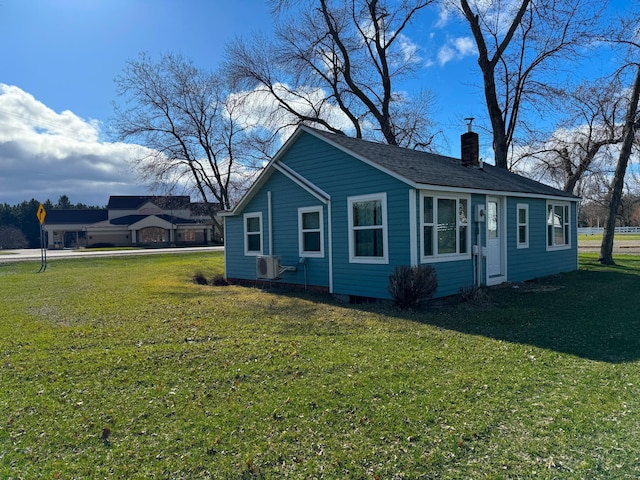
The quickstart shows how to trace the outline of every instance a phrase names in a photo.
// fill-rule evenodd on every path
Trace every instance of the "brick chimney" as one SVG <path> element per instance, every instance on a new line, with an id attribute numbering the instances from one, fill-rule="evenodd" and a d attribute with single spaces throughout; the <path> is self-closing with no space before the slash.
<path id="1" fill-rule="evenodd" d="M 467 132 L 461 135 L 461 162 L 463 166 L 472 166 L 479 167 L 479 138 L 478 134 L 472 131 L 472 124 L 473 118 L 464 118 L 467 122 Z"/>

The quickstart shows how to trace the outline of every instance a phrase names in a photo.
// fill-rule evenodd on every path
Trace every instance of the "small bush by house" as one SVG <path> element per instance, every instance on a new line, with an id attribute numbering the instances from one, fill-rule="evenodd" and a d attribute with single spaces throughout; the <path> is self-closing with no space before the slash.
<path id="1" fill-rule="evenodd" d="M 410 266 L 406 265 L 396 266 L 394 272 L 389 275 L 389 291 L 394 300 L 395 305 L 401 308 L 409 308 L 416 307 L 419 303 L 432 297 L 437 289 L 438 284 L 436 271 L 432 266 L 428 265 Z"/>

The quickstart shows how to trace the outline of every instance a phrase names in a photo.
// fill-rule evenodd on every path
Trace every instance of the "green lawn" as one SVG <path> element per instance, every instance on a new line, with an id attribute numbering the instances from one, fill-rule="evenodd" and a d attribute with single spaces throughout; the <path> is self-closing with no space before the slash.
<path id="1" fill-rule="evenodd" d="M 614 240 L 622 241 L 620 240 L 629 241 L 640 241 L 640 234 L 617 234 L 614 236 Z M 598 234 L 588 235 L 582 234 L 578 236 L 578 242 L 587 241 L 593 241 L 602 242 L 603 234 Z"/>
<path id="2" fill-rule="evenodd" d="M 0 265 L 0 478 L 48 479 L 97 478 L 375 478 L 510 479 L 517 478 L 622 479 L 640 478 L 640 257 L 620 256 L 618 267 L 599 266 L 596 255 L 581 256 L 581 270 L 531 284 L 491 289 L 482 304 L 440 301 L 419 312 L 401 312 L 387 305 L 342 305 L 325 296 L 262 291 L 253 288 L 199 286 L 190 280 L 198 270 L 209 276 L 223 272 L 221 253 L 55 260 L 39 275 L 37 262 Z"/>

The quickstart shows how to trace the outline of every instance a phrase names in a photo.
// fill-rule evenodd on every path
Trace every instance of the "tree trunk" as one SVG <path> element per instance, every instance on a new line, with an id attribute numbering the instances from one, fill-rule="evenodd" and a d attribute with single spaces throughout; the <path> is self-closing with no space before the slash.
<path id="1" fill-rule="evenodd" d="M 504 169 L 508 169 L 508 154 L 510 142 L 507 136 L 505 119 L 507 115 L 508 105 L 504 105 L 504 111 L 500 106 L 496 84 L 496 74 L 495 69 L 498 62 L 502 60 L 506 50 L 514 36 L 530 3 L 530 0 L 521 0 L 521 4 L 508 30 L 496 48 L 495 52 L 490 56 L 478 14 L 473 12 L 467 0 L 461 0 L 460 5 L 465 17 L 468 21 L 478 49 L 478 61 L 483 77 L 485 99 L 489 116 L 491 121 L 493 134 L 493 145 L 495 157 L 495 166 Z M 511 106 L 514 115 L 517 115 L 518 105 Z"/>
<path id="2" fill-rule="evenodd" d="M 611 188 L 608 210 L 608 215 L 605 226 L 601 248 L 599 262 L 608 265 L 614 265 L 613 254 L 613 247 L 616 219 L 617 214 L 621 204 L 624 179 L 628 163 L 630 157 L 635 133 L 636 123 L 636 117 L 638 110 L 638 103 L 640 95 L 640 65 L 638 65 L 632 93 L 625 120 L 625 124 L 623 134 L 623 143 Z"/>
<path id="3" fill-rule="evenodd" d="M 488 111 L 492 126 L 493 138 L 493 144 L 495 159 L 495 166 L 504 169 L 508 169 L 508 148 L 506 130 L 503 114 L 499 104 L 495 82 L 493 66 L 487 61 L 480 59 L 478 62 L 482 71 L 483 77 L 485 98 Z"/>

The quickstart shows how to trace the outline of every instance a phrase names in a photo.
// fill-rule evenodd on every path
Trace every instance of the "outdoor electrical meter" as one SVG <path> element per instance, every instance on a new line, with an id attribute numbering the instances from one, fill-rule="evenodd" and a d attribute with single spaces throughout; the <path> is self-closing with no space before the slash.
<path id="1" fill-rule="evenodd" d="M 478 222 L 485 222 L 486 216 L 486 208 L 484 204 L 479 204 L 475 206 L 475 221 Z"/>

